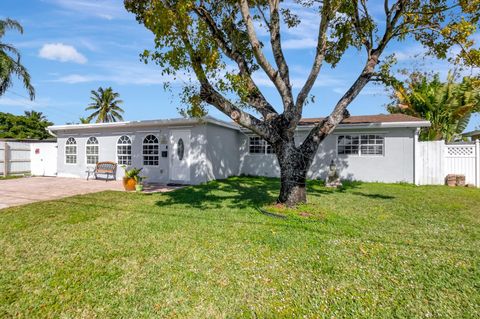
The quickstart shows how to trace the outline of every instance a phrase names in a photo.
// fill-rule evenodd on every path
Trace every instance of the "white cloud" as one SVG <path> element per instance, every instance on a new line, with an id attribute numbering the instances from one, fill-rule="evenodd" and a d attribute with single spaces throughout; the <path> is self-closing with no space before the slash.
<path id="1" fill-rule="evenodd" d="M 83 64 L 87 62 L 87 58 L 76 50 L 75 47 L 61 43 L 49 43 L 43 45 L 39 52 L 39 57 L 51 60 L 56 60 L 62 62 L 73 62 Z"/>
<path id="2" fill-rule="evenodd" d="M 32 101 L 27 98 L 20 97 L 18 98 L 1 97 L 0 100 L 0 105 L 3 106 L 16 107 L 20 107 L 24 109 L 32 109 L 43 108 L 47 106 L 49 101 L 46 99 L 38 99 L 34 101 Z"/>
<path id="3" fill-rule="evenodd" d="M 318 78 L 314 85 L 316 88 L 320 87 L 345 86 L 345 81 L 339 78 L 334 77 L 326 74 L 321 74 Z M 253 78 L 255 82 L 260 87 L 274 87 L 274 85 L 270 79 L 269 79 L 265 73 L 260 71 L 253 74 Z M 307 76 L 299 76 L 295 75 L 291 77 L 290 81 L 293 89 L 300 89 L 304 86 Z"/>
<path id="4" fill-rule="evenodd" d="M 77 73 L 58 76 L 51 82 L 58 82 L 72 84 L 94 82 L 110 82 L 122 85 L 151 85 L 162 84 L 166 82 L 175 83 L 183 83 L 195 78 L 186 73 L 176 75 L 175 77 L 161 74 L 161 69 L 152 64 L 154 63 L 146 65 L 140 62 L 110 61 L 103 61 L 93 66 L 98 69 L 98 73 L 91 73 L 79 74 Z"/>
<path id="5" fill-rule="evenodd" d="M 115 0 L 47 0 L 67 10 L 83 15 L 94 16 L 103 19 L 108 20 L 112 20 L 116 18 L 122 18 L 128 15 L 123 6 L 123 1 Z"/>
<path id="6" fill-rule="evenodd" d="M 282 42 L 282 48 L 286 50 L 291 49 L 304 49 L 315 48 L 317 45 L 317 40 L 313 38 L 301 38 L 299 39 L 288 39 Z"/>
<path id="7" fill-rule="evenodd" d="M 75 74 L 70 74 L 72 75 L 69 75 L 58 78 L 59 79 L 55 81 L 57 82 L 61 82 L 69 84 L 75 84 L 80 83 L 91 82 L 96 80 L 96 76 L 92 76 Z"/>

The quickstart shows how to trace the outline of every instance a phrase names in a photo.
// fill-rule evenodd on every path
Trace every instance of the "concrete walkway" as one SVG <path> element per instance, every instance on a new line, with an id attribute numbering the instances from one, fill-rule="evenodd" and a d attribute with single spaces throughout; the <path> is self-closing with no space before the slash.
<path id="1" fill-rule="evenodd" d="M 121 181 L 88 180 L 71 178 L 49 177 L 26 177 L 24 178 L 0 180 L 0 209 L 15 206 L 22 205 L 34 202 L 56 199 L 77 195 L 92 193 L 109 190 L 119 191 L 123 191 L 123 187 Z M 155 185 L 148 188 L 148 192 L 167 192 L 176 188 L 160 185 Z"/>

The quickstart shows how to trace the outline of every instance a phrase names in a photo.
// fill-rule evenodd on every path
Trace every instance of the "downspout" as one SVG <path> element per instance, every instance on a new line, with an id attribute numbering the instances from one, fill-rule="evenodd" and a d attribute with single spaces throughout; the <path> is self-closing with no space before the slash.
<path id="1" fill-rule="evenodd" d="M 50 130 L 52 129 L 46 128 L 47 132 L 56 138 L 59 137 L 54 133 L 52 132 L 54 131 Z"/>

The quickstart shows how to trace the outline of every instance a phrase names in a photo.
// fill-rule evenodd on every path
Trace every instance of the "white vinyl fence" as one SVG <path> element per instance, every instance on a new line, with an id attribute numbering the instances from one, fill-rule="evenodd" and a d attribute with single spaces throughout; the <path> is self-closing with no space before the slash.
<path id="1" fill-rule="evenodd" d="M 22 141 L 10 139 L 0 139 L 0 175 L 29 174 L 43 176 L 56 176 L 56 162 L 57 150 L 55 141 L 48 141 L 26 140 Z"/>
<path id="2" fill-rule="evenodd" d="M 0 174 L 4 175 L 15 174 L 30 173 L 30 143 L 21 141 L 14 141 L 2 140 L 0 143 Z"/>
<path id="3" fill-rule="evenodd" d="M 460 174 L 465 175 L 466 183 L 480 187 L 480 144 L 478 140 L 474 143 L 459 143 L 447 144 L 443 141 L 418 142 L 416 154 L 416 184 L 425 185 L 445 184 L 445 177 L 449 174 Z"/>

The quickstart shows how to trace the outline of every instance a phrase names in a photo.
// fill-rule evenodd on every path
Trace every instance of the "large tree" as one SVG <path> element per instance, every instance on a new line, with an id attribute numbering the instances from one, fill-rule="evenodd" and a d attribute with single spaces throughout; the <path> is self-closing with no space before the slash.
<path id="1" fill-rule="evenodd" d="M 239 124 L 265 139 L 274 149 L 281 169 L 281 188 L 278 201 L 290 205 L 306 201 L 306 175 L 320 144 L 348 114 L 347 107 L 371 80 L 392 80 L 388 75 L 394 59 L 390 58 L 381 62 L 381 57 L 390 41 L 419 41 L 430 54 L 440 58 L 448 58 L 451 46 L 458 45 L 460 52 L 455 58 L 456 62 L 474 65 L 480 64 L 480 54 L 470 37 L 475 32 L 480 10 L 480 1 L 414 0 L 378 1 L 356 0 L 326 0 L 322 1 L 310 0 L 282 1 L 275 0 L 125 0 L 126 9 L 135 14 L 137 20 L 154 33 L 156 50 L 143 52 L 144 61 L 151 59 L 161 67 L 164 74 L 176 76 L 193 73 L 198 81 L 185 86 L 182 92 L 182 100 L 190 103 L 190 114 L 197 114 L 204 110 L 206 104 L 214 106 Z M 346 51 L 352 47 L 364 51 L 363 67 L 351 85 L 332 108 L 331 113 L 325 119 L 319 120 L 300 145 L 295 144 L 295 132 L 314 84 L 324 63 L 336 66 Z M 282 29 L 295 27 L 303 21 L 292 9 L 292 4 L 319 16 L 317 44 L 310 70 L 301 89 L 294 94 L 288 66 L 282 47 Z M 266 75 L 280 95 L 282 105 L 274 107 L 266 98 L 255 81 L 254 75 L 261 72 Z M 372 17 L 371 8 L 382 3 L 383 21 Z M 267 37 L 270 45 L 262 42 Z M 306 54 L 305 61 L 311 56 Z"/>
<path id="2" fill-rule="evenodd" d="M 87 117 L 86 122 L 87 120 L 89 124 L 94 118 L 96 123 L 114 122 L 123 120 L 122 114 L 125 111 L 119 106 L 124 102 L 119 99 L 119 93 L 113 91 L 111 87 L 104 89 L 100 86 L 97 91 L 93 90 L 91 92 L 91 97 L 92 101 L 89 105 L 85 110 L 95 110 L 91 115 Z"/>
<path id="3" fill-rule="evenodd" d="M 33 113 L 22 115 L 16 115 L 8 113 L 4 113 L 0 112 L 0 138 L 34 139 L 45 139 L 51 137 L 46 128 L 51 125 L 53 125 L 53 123 L 47 120 L 41 112 L 32 111 Z"/>
<path id="4" fill-rule="evenodd" d="M 16 20 L 8 19 L 0 20 L 0 96 L 4 94 L 13 83 L 13 75 L 17 76 L 22 81 L 25 88 L 28 91 L 30 99 L 33 100 L 35 96 L 35 91 L 31 83 L 30 75 L 25 67 L 21 64 L 21 56 L 18 50 L 13 45 L 3 42 L 2 39 L 4 37 L 7 30 L 13 29 L 23 33 L 23 28 Z"/>
<path id="5" fill-rule="evenodd" d="M 429 120 L 432 125 L 427 128 L 423 128 L 420 134 L 420 140 L 442 140 L 451 141 L 459 136 L 464 131 L 468 124 L 472 114 L 480 112 L 480 78 L 465 77 L 459 82 L 455 81 L 454 75 L 449 75 L 446 82 L 442 82 L 438 73 L 431 77 L 427 74 L 415 72 L 410 74 L 406 83 L 398 82 L 393 85 L 394 90 L 393 101 L 387 108 L 390 113 L 401 113 L 419 117 Z"/>
<path id="6" fill-rule="evenodd" d="M 45 115 L 41 112 L 35 111 L 36 110 L 32 110 L 30 111 L 25 111 L 24 113 L 26 117 L 36 121 L 47 121 L 47 119 Z"/>

